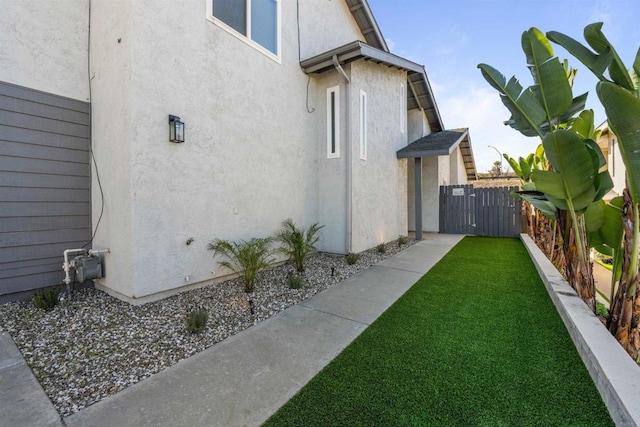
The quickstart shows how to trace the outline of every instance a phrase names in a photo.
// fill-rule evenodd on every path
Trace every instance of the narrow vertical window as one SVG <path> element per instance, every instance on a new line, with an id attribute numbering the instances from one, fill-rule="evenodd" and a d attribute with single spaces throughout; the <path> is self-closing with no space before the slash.
<path id="1" fill-rule="evenodd" d="M 367 93 L 361 90 L 360 93 L 360 158 L 366 161 L 367 157 Z"/>
<path id="2" fill-rule="evenodd" d="M 406 130 L 407 114 L 407 97 L 405 84 L 401 82 L 400 87 L 400 132 L 404 134 Z"/>
<path id="3" fill-rule="evenodd" d="M 336 158 L 340 156 L 340 124 L 339 101 L 339 86 L 335 86 L 327 89 L 327 158 Z"/>

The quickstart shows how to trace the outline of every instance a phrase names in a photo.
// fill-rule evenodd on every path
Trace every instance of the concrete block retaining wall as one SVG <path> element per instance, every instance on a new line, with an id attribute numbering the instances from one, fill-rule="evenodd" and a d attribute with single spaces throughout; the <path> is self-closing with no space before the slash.
<path id="1" fill-rule="evenodd" d="M 528 235 L 521 233 L 521 238 L 531 257 L 543 281 L 548 292 L 560 315 L 580 355 L 617 426 L 640 426 L 640 367 L 630 358 L 626 352 L 575 292 L 549 260 Z"/>

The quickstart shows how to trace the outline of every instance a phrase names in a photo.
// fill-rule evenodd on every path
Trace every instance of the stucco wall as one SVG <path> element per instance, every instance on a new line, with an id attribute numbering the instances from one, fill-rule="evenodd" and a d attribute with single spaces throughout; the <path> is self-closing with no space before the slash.
<path id="1" fill-rule="evenodd" d="M 450 156 L 438 156 L 436 157 L 427 157 L 422 159 L 422 211 L 423 231 L 428 232 L 439 232 L 439 187 L 442 185 L 450 185 L 451 181 L 450 160 Z M 409 230 L 415 231 L 415 225 L 414 168 L 413 161 L 410 161 L 408 169 L 409 219 Z"/>
<path id="2" fill-rule="evenodd" d="M 607 166 L 614 184 L 613 191 L 619 195 L 621 195 L 626 185 L 626 169 L 621 154 L 617 138 L 611 131 L 607 134 L 609 147 L 608 152 Z"/>
<path id="3" fill-rule="evenodd" d="M 461 150 L 458 146 L 450 156 L 450 181 L 449 185 L 460 185 L 465 184 L 468 182 L 464 163 Z"/>
<path id="4" fill-rule="evenodd" d="M 365 41 L 345 1 L 341 0 L 299 0 L 300 18 L 301 59 L 309 58 L 329 50 L 357 40 Z M 297 36 L 294 15 L 287 30 L 292 36 Z M 288 5 L 284 1 L 282 5 L 291 8 L 295 15 L 295 2 L 288 2 L 294 4 Z"/>
<path id="5" fill-rule="evenodd" d="M 131 115 L 132 99 L 131 71 L 132 65 L 132 30 L 133 20 L 131 2 L 119 1 L 116 8 L 113 0 L 92 0 L 92 33 L 91 43 L 93 115 L 92 142 L 97 167 L 92 167 L 92 207 L 93 227 L 98 226 L 93 244 L 94 248 L 110 248 L 112 253 L 105 255 L 105 279 L 96 281 L 98 287 L 107 286 L 120 295 L 133 296 L 137 295 L 133 280 L 134 256 L 133 228 L 132 224 L 133 212 L 132 198 L 135 193 L 131 183 L 131 142 L 133 138 L 133 128 Z M 97 180 L 96 169 L 100 175 L 100 185 Z M 101 220 L 99 214 L 104 210 Z"/>
<path id="6" fill-rule="evenodd" d="M 87 61 L 88 27 L 88 0 L 7 1 L 2 2 L 0 16 L 0 81 L 11 83 L 66 97 L 84 101 L 89 101 Z"/>
<path id="7" fill-rule="evenodd" d="M 326 147 L 325 81 L 312 77 L 309 92 L 309 113 L 307 109 L 307 77 L 299 67 L 295 2 L 282 2 L 282 45 L 281 64 L 273 60 L 206 19 L 205 3 L 201 1 L 140 0 L 129 5 L 130 21 L 128 30 L 124 29 L 121 43 L 117 43 L 116 31 L 102 29 L 111 35 L 102 37 L 101 47 L 113 53 L 118 66 L 103 62 L 96 72 L 102 76 L 104 93 L 96 101 L 101 112 L 99 131 L 108 133 L 112 150 L 100 154 L 107 170 L 120 163 L 129 170 L 105 185 L 106 208 L 97 243 L 112 248 L 107 277 L 100 283 L 125 297 L 139 298 L 227 275 L 228 271 L 219 267 L 205 246 L 215 238 L 236 240 L 269 235 L 278 229 L 282 220 L 289 218 L 304 226 L 321 221 L 319 192 L 320 166 L 327 157 L 318 155 L 319 147 Z M 316 48 L 326 50 L 360 37 L 349 13 L 345 19 L 343 2 L 301 2 L 301 32 L 311 39 L 321 39 Z M 168 141 L 168 114 L 179 115 L 186 125 L 186 141 L 180 145 Z M 336 238 L 324 234 L 319 248 L 326 250 Z M 332 27 L 332 34 L 313 34 L 318 24 Z M 308 10 L 322 7 L 323 24 L 317 23 L 317 12 L 311 18 Z M 343 225 L 337 224 L 331 231 L 344 237 Z M 107 130 L 107 124 L 119 120 L 124 122 L 115 129 Z M 129 70 L 123 48 L 129 49 Z M 107 89 L 115 90 L 113 97 L 106 93 Z M 93 212 L 100 209 L 96 198 Z M 106 73 L 116 74 L 107 81 Z"/>
<path id="8" fill-rule="evenodd" d="M 360 60 L 351 65 L 351 98 L 353 178 L 353 237 L 352 252 L 359 252 L 383 242 L 388 242 L 407 232 L 407 161 L 396 159 L 396 151 L 407 145 L 407 134 L 401 132 L 400 123 L 401 112 L 397 101 L 400 94 L 400 84 L 406 81 L 406 73 L 386 66 Z M 367 157 L 364 161 L 360 156 L 360 90 L 366 92 L 367 100 Z"/>
<path id="9" fill-rule="evenodd" d="M 318 199 L 319 221 L 324 227 L 320 233 L 321 238 L 318 247 L 323 251 L 333 253 L 346 253 L 347 247 L 346 176 L 347 130 L 348 125 L 346 104 L 347 96 L 347 87 L 342 76 L 336 71 L 332 71 L 313 78 L 317 88 L 314 117 L 318 122 L 317 154 L 318 164 Z M 327 145 L 327 88 L 339 86 L 339 103 L 340 121 L 339 134 L 340 158 L 328 158 Z M 351 74 L 351 67 L 347 65 L 343 68 L 347 74 Z"/>

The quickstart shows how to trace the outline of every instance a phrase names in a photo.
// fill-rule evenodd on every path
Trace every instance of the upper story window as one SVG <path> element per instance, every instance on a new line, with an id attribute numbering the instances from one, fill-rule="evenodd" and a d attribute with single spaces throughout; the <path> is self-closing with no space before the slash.
<path id="1" fill-rule="evenodd" d="M 209 0 L 210 9 L 208 15 L 209 19 L 224 29 L 270 57 L 279 61 L 280 51 L 280 0 Z"/>

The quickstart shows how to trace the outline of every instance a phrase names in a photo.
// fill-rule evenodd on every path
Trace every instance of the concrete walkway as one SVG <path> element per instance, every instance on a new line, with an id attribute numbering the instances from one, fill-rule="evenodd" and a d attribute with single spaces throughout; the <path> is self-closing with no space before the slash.
<path id="1" fill-rule="evenodd" d="M 284 404 L 448 252 L 464 236 L 454 235 L 427 234 L 423 241 L 321 293 L 215 345 L 157 374 L 83 410 L 64 419 L 66 426 L 259 426 Z M 0 404 L 4 426 L 4 414 L 16 409 L 5 405 L 4 392 Z M 6 425 L 46 425 L 44 415 L 38 423 L 14 422 Z M 4 376 L 0 380 L 0 388 L 5 389 Z"/>
<path id="2" fill-rule="evenodd" d="M 14 427 L 33 426 L 53 427 L 63 425 L 58 413 L 23 358 L 8 332 L 1 332 L 0 337 L 0 426 Z"/>

